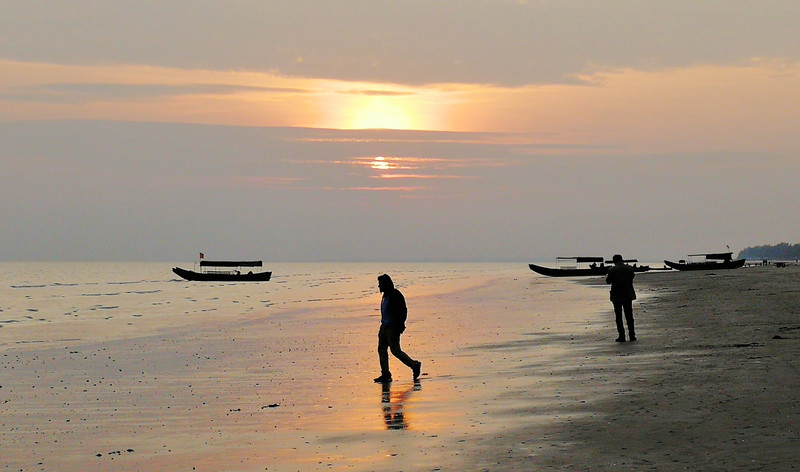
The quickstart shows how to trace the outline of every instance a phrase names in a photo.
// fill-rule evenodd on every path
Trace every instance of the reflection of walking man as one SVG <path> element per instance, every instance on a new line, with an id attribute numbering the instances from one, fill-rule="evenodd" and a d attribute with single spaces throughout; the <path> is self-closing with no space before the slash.
<path id="1" fill-rule="evenodd" d="M 400 348 L 400 337 L 405 328 L 405 322 L 407 318 L 407 309 L 404 297 L 400 291 L 395 288 L 392 279 L 385 273 L 378 278 L 379 291 L 383 293 L 381 304 L 381 324 L 378 335 L 378 349 L 381 371 L 381 375 L 373 380 L 377 383 L 392 382 L 392 375 L 389 368 L 388 350 L 391 350 L 392 354 L 412 370 L 414 381 L 420 376 L 421 362 L 412 359 Z"/>
<path id="2" fill-rule="evenodd" d="M 392 395 L 390 383 L 382 383 L 382 399 L 384 418 L 387 429 L 396 430 L 407 429 L 409 425 L 403 412 L 403 408 L 405 403 L 409 398 L 412 392 L 421 390 L 421 384 L 417 379 L 412 386 L 408 387 L 405 391 L 399 392 L 399 391 Z"/>
<path id="3" fill-rule="evenodd" d="M 625 342 L 625 332 L 622 320 L 623 310 L 626 320 L 630 341 L 636 341 L 634 325 L 632 302 L 636 297 L 633 282 L 635 275 L 633 268 L 624 263 L 621 255 L 615 254 L 612 260 L 614 265 L 608 269 L 606 283 L 611 284 L 610 295 L 610 299 L 613 303 L 616 320 L 616 324 L 619 336 L 616 340 L 618 342 Z"/>

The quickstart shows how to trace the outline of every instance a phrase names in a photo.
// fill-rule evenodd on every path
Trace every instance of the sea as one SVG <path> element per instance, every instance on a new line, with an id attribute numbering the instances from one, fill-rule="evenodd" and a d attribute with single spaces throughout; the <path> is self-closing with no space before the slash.
<path id="1" fill-rule="evenodd" d="M 531 272 L 526 263 L 285 263 L 264 263 L 273 273 L 271 281 L 254 283 L 189 282 L 174 275 L 172 267 L 192 268 L 191 263 L 73 262 L 0 262 L 0 426 L 0 461 L 10 470 L 348 470 L 428 470 L 465 463 L 457 445 L 477 436 L 489 437 L 510 426 L 499 411 L 530 406 L 531 399 L 561 398 L 555 371 L 603 329 L 613 336 L 607 289 L 575 281 L 549 278 Z M 371 381 L 379 372 L 375 350 L 380 316 L 377 276 L 388 272 L 406 297 L 410 316 L 402 347 L 424 363 L 421 382 L 412 382 L 410 371 L 392 359 L 395 382 L 382 388 Z M 382 431 L 404 431 L 403 435 L 384 436 Z"/>
<path id="2" fill-rule="evenodd" d="M 388 272 L 407 295 L 456 292 L 497 279 L 525 278 L 537 281 L 539 291 L 562 290 L 571 285 L 561 280 L 544 278 L 533 273 L 522 263 L 266 263 L 264 269 L 273 271 L 272 280 L 259 283 L 189 282 L 171 272 L 172 267 L 193 268 L 191 264 L 179 263 L 90 262 L 1 262 L 0 267 L 0 349 L 31 343 L 40 344 L 58 343 L 63 334 L 81 332 L 80 327 L 101 322 L 113 327 L 106 335 L 111 337 L 137 336 L 172 327 L 188 326 L 222 318 L 228 321 L 250 316 L 268 317 L 289 312 L 301 312 L 329 304 L 378 302 L 376 276 Z M 564 294 L 564 304 L 570 301 L 570 294 Z"/>

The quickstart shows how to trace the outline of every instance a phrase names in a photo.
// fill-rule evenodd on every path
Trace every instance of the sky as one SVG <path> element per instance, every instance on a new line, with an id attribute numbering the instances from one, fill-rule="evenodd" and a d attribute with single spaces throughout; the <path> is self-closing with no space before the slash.
<path id="1" fill-rule="evenodd" d="M 193 261 L 203 251 L 207 258 L 277 261 L 546 261 L 561 256 L 621 254 L 644 261 L 678 259 L 697 252 L 738 251 L 752 245 L 800 242 L 800 28 L 800 1 L 565 0 L 300 1 L 122 1 L 0 0 L 0 261 Z"/>

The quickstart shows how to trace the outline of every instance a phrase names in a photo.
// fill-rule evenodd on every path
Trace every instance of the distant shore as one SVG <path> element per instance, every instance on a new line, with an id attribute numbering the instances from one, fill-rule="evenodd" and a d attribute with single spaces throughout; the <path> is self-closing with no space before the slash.
<path id="1" fill-rule="evenodd" d="M 664 471 L 671 470 L 789 470 L 797 467 L 797 452 L 800 448 L 800 331 L 800 269 L 767 267 L 714 272 L 642 274 L 635 279 L 641 298 L 635 305 L 638 342 L 616 344 L 610 305 L 607 321 L 607 338 L 601 341 L 587 339 L 587 348 L 574 355 L 571 368 L 563 370 L 562 396 L 568 399 L 548 424 L 518 429 L 481 447 L 481 454 L 491 454 L 495 470 L 515 470 L 526 466 L 530 470 Z M 518 413 L 520 417 L 538 414 L 532 409 Z M 599 402 L 592 398 L 592 392 L 602 392 Z M 587 284 L 603 283 L 596 279 Z"/>

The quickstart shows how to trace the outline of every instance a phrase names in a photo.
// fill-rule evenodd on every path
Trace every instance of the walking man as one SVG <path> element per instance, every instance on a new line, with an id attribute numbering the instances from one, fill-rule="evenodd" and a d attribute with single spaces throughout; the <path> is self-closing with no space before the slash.
<path id="1" fill-rule="evenodd" d="M 388 350 L 405 365 L 412 369 L 413 379 L 417 381 L 421 371 L 421 362 L 413 360 L 400 348 L 400 337 L 405 329 L 405 322 L 407 318 L 407 308 L 403 294 L 395 288 L 392 280 L 386 273 L 378 277 L 379 292 L 383 293 L 381 304 L 381 324 L 378 335 L 378 351 L 381 370 L 381 375 L 373 380 L 377 383 L 386 383 L 392 381 L 392 375 L 389 368 L 389 361 Z"/>
<path id="2" fill-rule="evenodd" d="M 625 264 L 621 255 L 615 254 L 612 259 L 614 265 L 609 268 L 606 280 L 606 284 L 611 284 L 610 293 L 610 299 L 613 305 L 616 319 L 616 324 L 619 336 L 616 340 L 618 342 L 626 342 L 625 331 L 622 319 L 623 311 L 628 328 L 629 340 L 636 341 L 632 303 L 636 298 L 633 282 L 635 275 L 633 268 Z"/>

